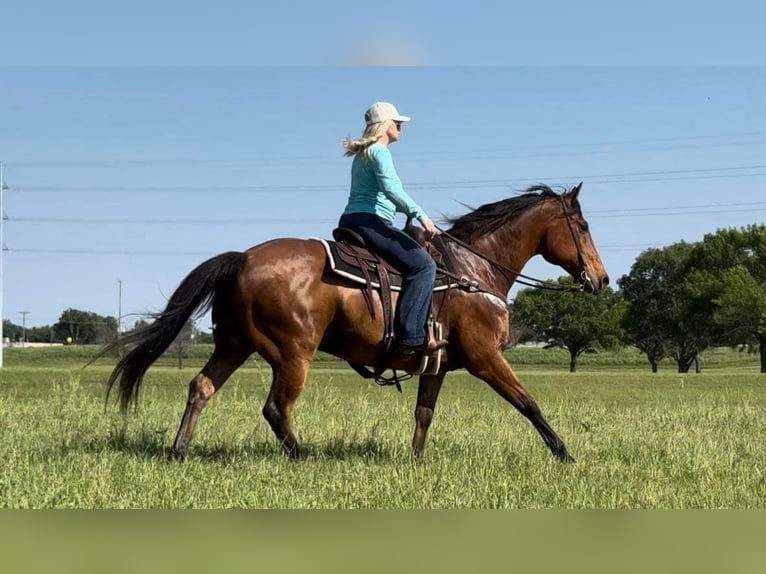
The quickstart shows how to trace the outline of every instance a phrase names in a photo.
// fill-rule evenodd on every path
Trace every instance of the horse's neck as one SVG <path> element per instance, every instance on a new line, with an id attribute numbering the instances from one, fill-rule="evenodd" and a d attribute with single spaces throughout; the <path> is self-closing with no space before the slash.
<path id="1" fill-rule="evenodd" d="M 524 215 L 512 225 L 506 225 L 491 233 L 469 242 L 470 246 L 487 259 L 471 253 L 460 247 L 452 247 L 459 252 L 458 256 L 460 271 L 470 278 L 478 280 L 499 293 L 508 294 L 517 274 L 535 254 L 542 236 L 539 232 L 532 230 L 540 227 L 534 224 L 536 218 Z M 495 262 L 507 269 L 503 271 L 489 261 Z"/>

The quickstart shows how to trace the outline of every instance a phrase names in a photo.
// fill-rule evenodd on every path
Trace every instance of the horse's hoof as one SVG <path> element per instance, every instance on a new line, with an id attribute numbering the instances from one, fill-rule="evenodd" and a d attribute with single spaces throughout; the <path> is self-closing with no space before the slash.
<path id="1" fill-rule="evenodd" d="M 285 453 L 289 460 L 294 461 L 300 461 L 303 457 L 302 451 L 297 447 L 292 448 L 294 449 L 286 450 Z"/>
<path id="2" fill-rule="evenodd" d="M 168 456 L 168 460 L 173 460 L 181 462 L 185 459 L 186 454 L 186 450 L 179 450 L 172 448 Z"/>

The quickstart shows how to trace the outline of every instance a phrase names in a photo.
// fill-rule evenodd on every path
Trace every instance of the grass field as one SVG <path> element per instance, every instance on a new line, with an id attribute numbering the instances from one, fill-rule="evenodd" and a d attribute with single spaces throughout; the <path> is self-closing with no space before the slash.
<path id="1" fill-rule="evenodd" d="M 707 355 L 703 374 L 677 375 L 669 364 L 654 376 L 636 355 L 591 357 L 574 375 L 565 371 L 566 357 L 514 362 L 521 377 L 578 462 L 570 466 L 556 462 L 529 423 L 481 382 L 462 372 L 448 374 L 426 446 L 426 462 L 417 466 L 409 460 L 416 382 L 406 382 L 403 394 L 364 381 L 338 362 L 318 361 L 295 411 L 295 427 L 307 456 L 297 463 L 286 460 L 261 413 L 271 375 L 263 363 L 254 360 L 236 373 L 204 412 L 184 463 L 166 460 L 186 398 L 187 384 L 206 353 L 188 359 L 183 370 L 173 368 L 170 360 L 149 372 L 139 409 L 125 420 L 113 404 L 103 409 L 103 382 L 111 369 L 107 361 L 82 370 L 83 352 L 69 349 L 23 350 L 8 353 L 0 377 L 0 507 L 15 508 L 766 508 L 766 376 L 757 373 L 757 357 L 730 352 Z"/>

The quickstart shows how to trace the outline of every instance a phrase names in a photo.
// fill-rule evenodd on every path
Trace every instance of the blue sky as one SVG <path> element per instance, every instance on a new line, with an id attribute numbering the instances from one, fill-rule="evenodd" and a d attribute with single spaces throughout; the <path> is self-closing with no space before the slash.
<path id="1" fill-rule="evenodd" d="M 765 63 L 762 24 L 766 18 L 766 5 L 756 0 L 728 0 L 724 2 L 703 2 L 687 0 L 644 0 L 637 2 L 601 0 L 517 2 L 502 0 L 445 3 L 437 0 L 369 2 L 355 0 L 259 2 L 247 0 L 161 0 L 134 0 L 122 3 L 99 0 L 28 0 L 4 3 L 0 16 L 2 23 L 0 64 L 35 65 L 259 65 L 334 64 L 381 56 L 435 65 L 749 65 Z"/>
<path id="2" fill-rule="evenodd" d="M 121 281 L 123 325 L 129 327 L 141 313 L 158 310 L 184 275 L 207 257 L 228 249 L 240 250 L 276 236 L 328 236 L 347 198 L 349 160 L 342 157 L 341 138 L 360 133 L 364 109 L 375 100 L 389 100 L 413 118 L 392 150 L 406 188 L 435 220 L 512 194 L 534 183 L 570 186 L 584 180 L 582 202 L 607 269 L 616 280 L 644 248 L 699 238 L 719 227 L 762 223 L 766 212 L 766 72 L 761 27 L 766 11 L 759 3 L 735 1 L 712 7 L 679 2 L 618 6 L 614 2 L 552 3 L 518 6 L 505 2 L 481 2 L 468 11 L 429 2 L 372 4 L 337 2 L 320 8 L 291 3 L 263 7 L 244 2 L 194 3 L 135 1 L 126 9 L 81 0 L 65 4 L 31 1 L 4 6 L 0 59 L 0 159 L 5 165 L 3 317 L 20 325 L 24 310 L 28 326 L 52 324 L 67 306 L 116 316 Z M 368 61 L 427 65 L 399 67 L 317 66 Z M 528 273 L 556 278 L 560 270 L 533 260 Z"/>
<path id="3" fill-rule="evenodd" d="M 27 325 L 51 324 L 67 306 L 115 316 L 118 310 L 118 281 L 122 282 L 122 312 L 128 327 L 139 313 L 159 310 L 178 282 L 202 259 L 228 249 L 240 250 L 276 236 L 328 236 L 347 198 L 349 160 L 342 157 L 341 138 L 360 133 L 364 109 L 375 100 L 389 100 L 413 118 L 392 150 L 404 184 L 434 219 L 464 212 L 465 207 L 505 198 L 533 183 L 570 186 L 584 180 L 582 202 L 607 268 L 614 279 L 625 273 L 641 250 L 682 240 L 694 241 L 717 228 L 763 222 L 766 211 L 766 73 L 763 67 L 513 67 L 368 67 L 3 67 L 3 85 L 12 87 L 0 92 L 0 158 L 5 164 L 5 191 L 4 316 L 20 325 L 22 311 L 29 311 Z M 527 271 L 549 277 L 559 276 L 559 269 L 533 260 Z"/>

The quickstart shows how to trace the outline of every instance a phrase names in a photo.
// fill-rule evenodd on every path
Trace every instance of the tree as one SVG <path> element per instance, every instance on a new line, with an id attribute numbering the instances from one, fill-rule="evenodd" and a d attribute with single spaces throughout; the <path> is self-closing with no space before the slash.
<path id="1" fill-rule="evenodd" d="M 42 342 L 47 343 L 52 341 L 52 327 L 49 325 L 38 327 L 27 327 L 25 333 L 27 342 Z M 3 337 L 8 337 L 10 341 L 21 341 L 25 329 L 21 326 L 13 324 L 10 320 L 3 320 Z"/>
<path id="2" fill-rule="evenodd" d="M 533 341 L 544 342 L 549 347 L 562 347 L 570 352 L 570 372 L 575 372 L 578 358 L 583 352 L 599 348 L 613 348 L 619 344 L 622 334 L 620 324 L 624 306 L 621 294 L 608 288 L 596 296 L 577 292 L 559 292 L 530 289 L 521 290 L 516 296 L 513 307 L 514 325 L 520 325 L 523 330 L 523 341 Z M 571 278 L 562 277 L 557 280 L 558 285 L 573 285 Z"/>
<path id="3" fill-rule="evenodd" d="M 706 235 L 691 254 L 691 262 L 696 269 L 704 270 L 705 278 L 700 284 L 706 285 L 705 295 L 712 319 L 716 338 L 719 343 L 731 345 L 748 345 L 759 349 L 762 374 L 766 372 L 766 225 L 750 225 L 739 229 L 721 229 L 711 234 Z"/>
<path id="4" fill-rule="evenodd" d="M 53 327 L 47 324 L 46 326 L 27 328 L 26 333 L 27 341 L 41 343 L 49 343 L 53 341 Z"/>
<path id="5" fill-rule="evenodd" d="M 197 334 L 196 342 L 202 344 L 214 344 L 214 338 L 212 333 L 205 332 L 200 330 Z"/>
<path id="6" fill-rule="evenodd" d="M 527 338 L 531 336 L 529 326 L 521 320 L 515 320 L 514 302 L 511 302 L 507 304 L 509 323 L 509 338 L 505 348 L 512 348 L 527 340 Z"/>
<path id="7" fill-rule="evenodd" d="M 699 356 L 700 352 L 719 341 L 718 329 L 714 321 L 715 299 L 720 289 L 719 280 L 710 270 L 698 268 L 690 262 L 685 273 L 678 282 L 673 302 L 672 355 L 677 361 L 680 373 L 688 372 L 692 364 L 696 364 L 696 373 L 701 371 Z"/>
<path id="8" fill-rule="evenodd" d="M 716 301 L 718 308 L 715 314 L 715 321 L 720 328 L 725 339 L 732 344 L 748 345 L 757 348 L 760 355 L 760 373 L 766 373 L 766 285 L 753 277 L 748 270 L 741 265 L 727 270 L 724 280 L 723 287 L 720 297 Z"/>
<path id="9" fill-rule="evenodd" d="M 115 317 L 107 316 L 101 316 L 95 313 L 70 308 L 62 312 L 58 322 L 53 325 L 54 337 L 58 340 L 64 340 L 68 337 L 72 337 L 72 342 L 78 344 L 103 344 L 113 339 L 117 331 L 117 321 Z"/>
<path id="10" fill-rule="evenodd" d="M 168 352 L 178 359 L 178 368 L 183 369 L 183 360 L 187 355 L 193 344 L 196 336 L 197 330 L 192 319 L 189 319 L 184 325 L 170 346 Z"/>
<path id="11" fill-rule="evenodd" d="M 7 337 L 11 341 L 16 341 L 21 339 L 23 330 L 21 326 L 16 325 L 9 320 L 5 319 L 3 322 L 3 337 Z"/>
<path id="12" fill-rule="evenodd" d="M 622 324 L 626 333 L 626 340 L 647 355 L 653 372 L 657 372 L 659 360 L 667 356 L 676 359 L 679 372 L 687 372 L 702 350 L 708 346 L 711 339 L 711 313 L 704 300 L 710 285 L 709 278 L 695 269 L 689 262 L 695 244 L 679 242 L 660 249 L 649 249 L 639 255 L 628 274 L 617 280 L 627 304 Z"/>
<path id="13" fill-rule="evenodd" d="M 658 249 L 650 249 L 639 255 L 628 274 L 617 280 L 627 305 L 622 324 L 625 331 L 626 342 L 632 344 L 647 356 L 653 372 L 658 372 L 658 364 L 661 359 L 671 354 L 670 330 L 667 323 L 670 317 L 672 296 L 677 270 L 676 263 L 687 257 L 682 251 L 690 249 L 683 243 L 662 250 Z"/>
<path id="14" fill-rule="evenodd" d="M 195 343 L 200 342 L 201 334 L 193 320 L 189 319 L 184 325 L 166 351 L 166 355 L 176 358 L 179 370 L 183 368 L 183 361 L 188 355 L 191 348 Z M 149 327 L 151 323 L 144 319 L 140 319 L 135 322 L 132 330 L 140 330 Z"/>

